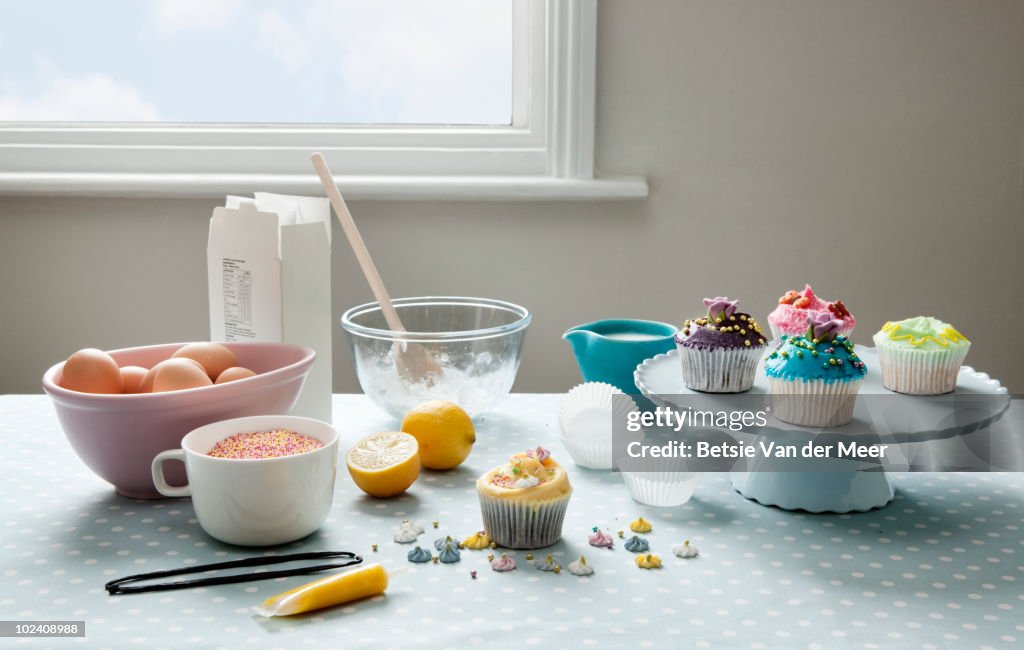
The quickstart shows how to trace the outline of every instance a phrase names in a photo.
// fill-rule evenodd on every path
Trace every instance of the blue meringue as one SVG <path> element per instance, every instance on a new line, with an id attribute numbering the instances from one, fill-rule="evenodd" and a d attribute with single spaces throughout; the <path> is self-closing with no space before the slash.
<path id="1" fill-rule="evenodd" d="M 459 562 L 461 558 L 461 554 L 454 542 L 446 542 L 438 555 L 440 562 L 445 563 L 454 563 Z"/>
<path id="2" fill-rule="evenodd" d="M 646 553 L 649 549 L 649 543 L 644 539 L 634 535 L 624 543 L 624 548 L 628 551 L 635 553 Z"/>
<path id="3" fill-rule="evenodd" d="M 407 557 L 408 561 L 416 563 L 422 563 L 429 562 L 433 555 L 428 551 L 417 545 L 415 548 L 408 552 Z"/>

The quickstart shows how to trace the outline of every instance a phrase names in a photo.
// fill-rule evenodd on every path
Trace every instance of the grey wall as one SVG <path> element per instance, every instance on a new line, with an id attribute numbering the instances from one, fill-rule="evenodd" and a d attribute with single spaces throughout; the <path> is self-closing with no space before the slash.
<path id="1" fill-rule="evenodd" d="M 579 379 L 561 331 L 574 324 L 611 315 L 678 321 L 699 312 L 704 295 L 729 294 L 762 318 L 782 292 L 810 280 L 825 298 L 842 298 L 859 317 L 858 338 L 865 341 L 885 320 L 926 313 L 951 321 L 975 342 L 967 362 L 1002 379 L 1016 392 L 1024 391 L 1024 355 L 1017 334 L 1023 321 L 1021 248 L 1024 229 L 1024 2 L 911 0 L 891 2 L 765 0 L 758 2 L 653 0 L 601 3 L 598 73 L 598 168 L 607 173 L 645 173 L 653 189 L 648 201 L 592 203 L 356 203 L 351 207 L 394 295 L 459 294 L 499 297 L 529 306 L 535 314 L 516 390 L 561 392 Z M 0 197 L 0 326 L 4 350 L 0 392 L 37 392 L 44 367 L 83 346 L 112 347 L 206 337 L 205 229 L 214 201 Z M 335 316 L 371 295 L 337 232 L 333 266 Z M 335 390 L 359 390 L 340 331 L 335 338 Z"/>

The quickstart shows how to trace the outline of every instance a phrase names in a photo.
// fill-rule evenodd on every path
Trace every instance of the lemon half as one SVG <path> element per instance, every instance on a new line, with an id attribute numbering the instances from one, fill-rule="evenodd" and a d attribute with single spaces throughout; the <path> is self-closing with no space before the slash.
<path id="1" fill-rule="evenodd" d="M 399 495 L 408 489 L 418 477 L 420 470 L 419 444 L 414 436 L 400 432 L 380 432 L 368 436 L 358 441 L 347 453 L 346 462 L 350 475 L 357 486 L 370 496 L 385 498 Z"/>

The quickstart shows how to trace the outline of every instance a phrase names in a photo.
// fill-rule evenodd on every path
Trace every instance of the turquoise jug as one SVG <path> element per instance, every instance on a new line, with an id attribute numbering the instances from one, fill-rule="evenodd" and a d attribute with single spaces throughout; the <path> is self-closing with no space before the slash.
<path id="1" fill-rule="evenodd" d="M 563 338 L 571 344 L 584 381 L 594 381 L 608 383 L 628 394 L 639 394 L 634 382 L 634 371 L 641 362 L 658 354 L 667 352 L 675 348 L 674 335 L 679 330 L 676 326 L 661 322 L 629 319 L 606 319 L 573 327 L 564 333 Z"/>

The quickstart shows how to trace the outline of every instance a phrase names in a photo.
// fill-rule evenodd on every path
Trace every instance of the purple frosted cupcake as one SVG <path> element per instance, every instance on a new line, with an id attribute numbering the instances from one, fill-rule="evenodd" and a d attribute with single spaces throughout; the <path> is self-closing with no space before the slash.
<path id="1" fill-rule="evenodd" d="M 757 365 L 767 346 L 766 338 L 759 324 L 751 315 L 737 311 L 738 303 L 725 297 L 703 300 L 708 311 L 705 317 L 686 320 L 680 332 L 676 334 L 675 341 L 681 360 L 684 385 L 693 390 L 715 393 L 742 392 L 750 389 L 754 381 Z"/>

